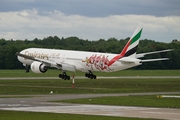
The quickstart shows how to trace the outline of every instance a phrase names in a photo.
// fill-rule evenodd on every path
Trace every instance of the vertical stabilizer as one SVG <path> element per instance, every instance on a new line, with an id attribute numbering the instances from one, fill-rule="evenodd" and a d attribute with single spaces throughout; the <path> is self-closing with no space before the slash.
<path id="1" fill-rule="evenodd" d="M 126 45 L 123 49 L 121 53 L 120 52 L 121 56 L 128 57 L 134 57 L 135 59 L 137 49 L 138 47 L 139 41 L 142 31 L 142 27 L 138 27 L 135 31 L 130 39 Z"/>
<path id="2" fill-rule="evenodd" d="M 119 59 L 123 57 L 128 57 L 135 58 L 136 56 L 137 49 L 138 47 L 139 41 L 142 31 L 143 28 L 142 27 L 138 27 L 135 31 L 132 36 L 123 49 L 120 54 L 116 56 L 112 59 L 111 60 L 110 59 L 109 66 Z"/>

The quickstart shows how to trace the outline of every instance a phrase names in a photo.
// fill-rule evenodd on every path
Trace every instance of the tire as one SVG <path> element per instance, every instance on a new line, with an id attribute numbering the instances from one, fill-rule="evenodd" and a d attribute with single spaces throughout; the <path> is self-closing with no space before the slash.
<path id="1" fill-rule="evenodd" d="M 88 77 L 89 74 L 87 73 L 85 73 L 85 77 Z"/>
<path id="2" fill-rule="evenodd" d="M 93 79 L 95 77 L 92 75 L 88 77 L 91 79 Z"/>
<path id="3" fill-rule="evenodd" d="M 59 74 L 59 78 L 62 78 L 62 74 Z"/>

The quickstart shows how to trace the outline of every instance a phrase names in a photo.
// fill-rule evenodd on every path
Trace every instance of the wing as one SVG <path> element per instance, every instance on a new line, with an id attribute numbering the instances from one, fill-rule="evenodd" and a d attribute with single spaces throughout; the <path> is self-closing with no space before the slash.
<path id="1" fill-rule="evenodd" d="M 70 71 L 75 72 L 76 70 L 74 65 L 68 64 L 63 62 L 62 64 L 62 62 L 58 62 L 51 60 L 47 60 L 34 57 L 23 54 L 17 52 L 16 55 L 30 60 L 37 61 L 43 63 L 47 66 L 50 67 L 54 67 L 58 69 Z"/>
<path id="2" fill-rule="evenodd" d="M 153 54 L 165 52 L 172 51 L 174 49 L 166 49 L 168 50 L 164 50 L 151 52 L 144 53 L 136 54 L 136 58 L 140 58 L 145 57 L 145 55 Z"/>

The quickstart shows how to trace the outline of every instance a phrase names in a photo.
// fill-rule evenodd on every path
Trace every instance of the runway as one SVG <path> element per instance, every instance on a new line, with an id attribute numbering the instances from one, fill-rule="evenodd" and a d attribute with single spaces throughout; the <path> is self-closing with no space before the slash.
<path id="1" fill-rule="evenodd" d="M 46 101 L 63 100 L 71 99 L 84 98 L 89 98 L 91 99 L 95 97 L 112 96 L 118 96 L 139 95 L 147 95 L 168 94 L 180 94 L 180 92 L 160 92 L 156 93 L 134 93 L 114 94 L 74 94 L 54 95 L 37 95 L 30 98 L 1 98 L 0 101 L 0 109 L 3 110 L 27 111 L 38 112 L 42 112 L 63 113 L 75 114 L 96 115 L 110 116 L 129 117 L 150 118 L 160 119 L 179 120 L 180 116 L 180 109 L 172 108 L 162 108 L 142 107 L 130 107 L 122 106 L 102 105 L 92 105 L 76 104 L 56 103 L 48 102 Z"/>

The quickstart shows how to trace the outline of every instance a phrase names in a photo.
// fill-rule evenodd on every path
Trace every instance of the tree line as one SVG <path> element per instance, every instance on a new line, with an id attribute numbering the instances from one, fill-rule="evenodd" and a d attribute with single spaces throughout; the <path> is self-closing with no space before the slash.
<path id="1" fill-rule="evenodd" d="M 36 38 L 33 40 L 10 40 L 0 39 L 0 69 L 21 69 L 25 67 L 20 63 L 15 55 L 16 52 L 19 52 L 24 49 L 33 47 L 42 48 L 60 49 L 71 50 L 87 51 L 98 52 L 114 53 L 119 54 L 129 39 L 129 38 L 119 40 L 115 38 L 109 38 L 108 40 L 100 39 L 96 41 L 86 40 L 81 39 L 77 37 L 60 38 L 56 36 L 51 36 L 41 39 Z M 144 40 L 140 40 L 137 53 L 141 53 L 155 51 L 167 49 L 174 49 L 173 51 L 164 53 L 160 53 L 151 55 L 147 55 L 144 59 L 167 57 L 171 60 L 143 63 L 143 65 L 133 68 L 134 69 L 180 69 L 180 41 L 176 40 L 176 39 L 171 41 L 170 43 L 157 42 L 153 40 L 143 39 Z"/>

